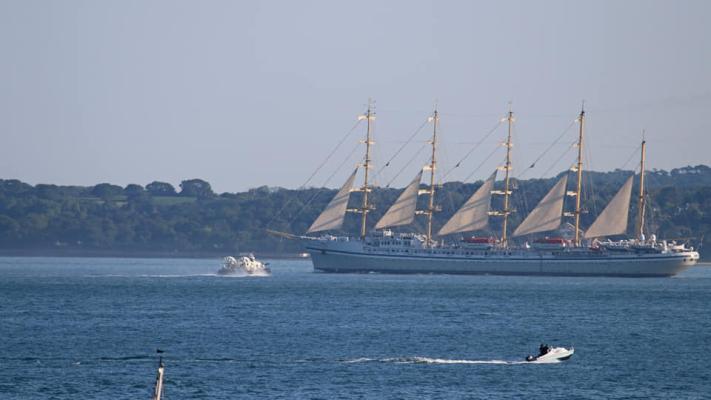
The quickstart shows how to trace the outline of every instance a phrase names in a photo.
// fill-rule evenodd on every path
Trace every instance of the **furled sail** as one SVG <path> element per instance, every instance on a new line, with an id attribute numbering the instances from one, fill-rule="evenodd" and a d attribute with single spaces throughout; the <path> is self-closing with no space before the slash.
<path id="1" fill-rule="evenodd" d="M 633 181 L 633 176 L 630 176 L 623 186 L 615 195 L 610 202 L 590 227 L 584 234 L 584 238 L 592 238 L 625 233 L 627 229 L 628 215 L 631 194 Z"/>
<path id="2" fill-rule="evenodd" d="M 415 215 L 422 172 L 421 170 L 415 178 L 405 189 L 400 195 L 395 202 L 387 211 L 374 227 L 377 229 L 382 229 L 388 227 L 406 225 L 413 222 Z"/>
<path id="3" fill-rule="evenodd" d="M 488 218 L 491 200 L 491 192 L 493 188 L 496 177 L 496 170 L 482 185 L 447 222 L 438 233 L 440 236 L 454 233 L 475 231 L 480 230 L 488 226 Z"/>
<path id="4" fill-rule="evenodd" d="M 534 210 L 529 214 L 513 233 L 514 237 L 540 232 L 551 231 L 559 228 L 561 221 L 567 182 L 567 174 L 561 178 L 538 204 Z"/>
<path id="5" fill-rule="evenodd" d="M 342 226 L 345 216 L 352 186 L 356 175 L 357 168 L 351 175 L 346 182 L 329 203 L 326 208 L 313 223 L 306 233 L 308 233 L 334 229 L 338 229 Z"/>

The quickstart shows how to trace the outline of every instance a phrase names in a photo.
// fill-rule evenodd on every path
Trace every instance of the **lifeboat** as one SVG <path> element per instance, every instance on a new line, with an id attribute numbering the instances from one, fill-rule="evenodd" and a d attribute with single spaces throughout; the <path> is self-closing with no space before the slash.
<path id="1" fill-rule="evenodd" d="M 496 243 L 496 239 L 493 237 L 470 237 L 462 239 L 462 246 L 468 248 L 482 250 L 487 250 L 493 248 Z"/>
<path id="2" fill-rule="evenodd" d="M 546 237 L 546 238 L 535 240 L 532 245 L 533 249 L 544 250 L 559 250 L 565 248 L 567 245 L 567 241 L 564 239 L 559 237 L 551 238 Z"/>

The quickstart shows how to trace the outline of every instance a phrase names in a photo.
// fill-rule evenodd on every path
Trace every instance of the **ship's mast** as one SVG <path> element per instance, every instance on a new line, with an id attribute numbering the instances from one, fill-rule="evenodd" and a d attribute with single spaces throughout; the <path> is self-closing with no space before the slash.
<path id="1" fill-rule="evenodd" d="M 575 245 L 580 247 L 580 225 L 581 203 L 583 160 L 582 161 L 583 153 L 584 121 L 585 112 L 582 107 L 579 117 L 579 139 L 577 145 L 578 149 L 577 168 L 576 166 L 577 175 L 576 204 L 574 213 L 575 217 Z"/>
<path id="2" fill-rule="evenodd" d="M 429 166 L 430 172 L 430 182 L 428 206 L 426 211 L 427 217 L 427 243 L 431 243 L 432 233 L 432 221 L 435 210 L 434 198 L 435 194 L 435 180 L 436 158 L 437 131 L 439 119 L 437 108 L 435 107 L 434 113 L 432 118 L 433 122 L 433 134 L 431 143 L 432 147 L 431 162 Z"/>
<path id="3" fill-rule="evenodd" d="M 157 373 L 156 382 L 154 387 L 154 391 L 153 395 L 152 400 L 162 400 L 163 390 L 164 370 L 164 366 L 161 355 L 159 362 Z M 157 352 L 162 353 L 160 350 Z"/>
<path id="4" fill-rule="evenodd" d="M 372 126 L 371 122 L 376 118 L 372 109 L 372 102 L 369 98 L 368 108 L 365 117 L 367 124 L 366 141 L 365 139 L 366 150 L 363 168 L 364 166 L 364 182 L 361 189 L 363 193 L 361 209 L 358 211 L 362 214 L 361 219 L 361 228 L 360 235 L 361 239 L 365 239 L 367 227 L 367 215 L 371 208 L 368 200 L 370 188 L 368 182 L 370 165 L 371 163 L 370 148 L 373 143 L 371 139 L 371 132 Z"/>
<path id="5" fill-rule="evenodd" d="M 502 244 L 506 248 L 508 239 L 507 234 L 507 229 L 508 217 L 510 213 L 509 205 L 510 187 L 510 172 L 512 164 L 511 161 L 512 133 L 513 113 L 510 108 L 507 116 L 508 126 L 508 131 L 507 140 L 505 144 L 506 150 L 505 177 L 504 200 L 504 204 L 502 212 L 503 214 Z"/>
<path id="6" fill-rule="evenodd" d="M 641 144 L 641 150 L 640 173 L 638 205 L 637 221 L 636 232 L 636 236 L 639 241 L 643 241 L 644 231 L 645 204 L 644 187 L 645 169 L 646 147 L 646 142 L 643 136 L 643 140 Z"/>

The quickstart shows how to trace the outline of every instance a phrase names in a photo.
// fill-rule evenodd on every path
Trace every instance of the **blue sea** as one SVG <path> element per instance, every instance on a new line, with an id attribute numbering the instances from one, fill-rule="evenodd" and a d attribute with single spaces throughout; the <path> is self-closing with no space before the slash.
<path id="1" fill-rule="evenodd" d="M 676 277 L 660 279 L 351 274 L 314 273 L 309 260 L 271 260 L 272 277 L 223 277 L 214 275 L 221 260 L 56 258 L 0 258 L 0 399 L 150 399 L 158 362 L 155 348 L 163 349 L 166 368 L 165 399 L 570 399 L 711 399 L 711 267 L 696 267 Z M 544 364 L 521 362 L 542 343 L 575 347 L 575 355 L 567 362 Z"/>

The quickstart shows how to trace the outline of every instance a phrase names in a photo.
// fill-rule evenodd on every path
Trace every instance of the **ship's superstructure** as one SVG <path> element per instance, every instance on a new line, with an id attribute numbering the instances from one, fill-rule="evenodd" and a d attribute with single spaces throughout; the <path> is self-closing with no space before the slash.
<path id="1" fill-rule="evenodd" d="M 367 216 L 374 208 L 370 201 L 369 171 L 372 167 L 371 152 L 373 111 L 370 103 L 366 114 L 360 117 L 367 121 L 364 162 L 358 166 L 363 169 L 364 183 L 359 189 L 352 189 L 358 169 L 354 171 L 306 233 L 340 230 L 347 212 L 361 213 L 360 237 L 325 235 L 317 237 L 301 235 L 316 270 L 334 272 L 442 273 L 473 274 L 616 276 L 672 276 L 694 265 L 699 259 L 698 253 L 679 244 L 656 240 L 654 234 L 646 238 L 644 232 L 645 201 L 644 176 L 646 142 L 642 141 L 639 183 L 638 206 L 634 238 L 615 241 L 606 238 L 626 233 L 634 176 L 630 176 L 590 226 L 584 232 L 581 226 L 585 111 L 581 110 L 578 119 L 577 158 L 570 170 L 562 173 L 554 185 L 513 232 L 509 234 L 509 216 L 514 212 L 511 201 L 513 186 L 511 181 L 513 113 L 510 108 L 507 117 L 508 133 L 505 141 L 506 153 L 504 164 L 498 167 L 437 232 L 437 236 L 450 238 L 459 233 L 460 241 L 435 240 L 433 233 L 433 214 L 439 210 L 435 199 L 439 113 L 436 108 L 429 120 L 433 124 L 430 162 L 421 169 L 376 224 L 371 232 L 367 232 Z M 487 230 L 490 217 L 502 218 L 501 238 L 469 236 L 461 239 L 461 235 Z M 389 229 L 412 224 L 417 214 L 427 217 L 425 233 L 394 233 Z M 559 231 L 566 216 L 573 219 L 571 239 L 549 236 L 534 241 L 530 235 Z M 353 209 L 347 208 L 351 191 L 362 191 L 361 206 Z M 492 195 L 503 195 L 503 206 L 497 210 L 492 210 Z M 498 170 L 503 172 L 503 190 L 494 190 Z M 419 195 L 427 195 L 427 206 L 421 210 L 417 209 Z M 569 173 L 575 173 L 575 190 L 568 190 Z M 574 209 L 565 212 L 566 197 L 573 198 Z M 420 189 L 423 173 L 429 176 L 429 184 L 426 189 Z M 513 238 L 520 238 L 524 244 L 517 246 L 511 244 Z"/>

